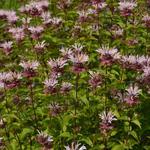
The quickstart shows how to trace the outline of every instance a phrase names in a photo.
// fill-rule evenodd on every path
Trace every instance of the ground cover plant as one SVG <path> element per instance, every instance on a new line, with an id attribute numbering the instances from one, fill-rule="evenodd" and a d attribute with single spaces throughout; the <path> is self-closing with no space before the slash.
<path id="1" fill-rule="evenodd" d="M 35 1 L 25 0 L 1 0 L 0 3 L 0 149 L 5 150 L 92 150 L 150 150 L 150 49 L 150 0 L 127 1 L 111 0 L 40 0 Z"/>

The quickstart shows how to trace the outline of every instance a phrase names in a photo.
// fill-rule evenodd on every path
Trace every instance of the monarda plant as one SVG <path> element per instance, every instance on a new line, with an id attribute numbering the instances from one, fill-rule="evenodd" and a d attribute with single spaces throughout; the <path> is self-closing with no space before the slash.
<path id="1" fill-rule="evenodd" d="M 143 0 L 57 0 L 1 0 L 0 3 L 0 149 L 5 150 L 133 150 L 150 150 L 150 97 L 150 9 L 150 2 Z"/>

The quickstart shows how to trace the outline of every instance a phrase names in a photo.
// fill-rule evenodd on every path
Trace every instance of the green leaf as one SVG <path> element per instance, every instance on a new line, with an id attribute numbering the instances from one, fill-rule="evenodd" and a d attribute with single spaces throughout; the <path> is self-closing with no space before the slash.
<path id="1" fill-rule="evenodd" d="M 124 150 L 124 149 L 123 145 L 117 144 L 118 145 L 114 145 L 112 148 L 112 150 Z"/>
<path id="2" fill-rule="evenodd" d="M 135 138 L 133 139 L 136 139 L 138 142 L 139 140 L 137 133 L 135 131 L 131 131 L 130 135 L 133 135 L 131 136 Z"/>
<path id="3" fill-rule="evenodd" d="M 84 142 L 90 146 L 93 147 L 93 144 L 90 138 L 89 137 L 85 137 L 79 141 Z"/>
<path id="4" fill-rule="evenodd" d="M 135 119 L 137 120 L 133 120 L 132 123 L 133 123 L 139 127 L 141 130 L 141 122 L 140 124 L 139 120 Z"/>
<path id="5" fill-rule="evenodd" d="M 29 134 L 33 133 L 33 130 L 29 128 L 24 128 L 22 132 L 20 137 L 22 140 L 26 138 Z"/>

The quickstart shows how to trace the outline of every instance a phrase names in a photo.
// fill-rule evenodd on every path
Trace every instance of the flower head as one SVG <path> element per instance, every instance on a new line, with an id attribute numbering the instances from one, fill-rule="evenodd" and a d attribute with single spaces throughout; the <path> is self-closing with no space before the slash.
<path id="1" fill-rule="evenodd" d="M 62 58 L 58 58 L 56 59 L 50 59 L 48 62 L 48 64 L 51 68 L 53 73 L 54 72 L 59 73 L 63 72 L 64 65 L 65 67 L 67 64 L 67 60 L 65 60 Z"/>
<path id="2" fill-rule="evenodd" d="M 120 59 L 120 54 L 116 48 L 110 48 L 107 46 L 102 46 L 102 48 L 101 48 L 97 50 L 96 50 L 100 55 L 100 62 L 104 65 L 108 65 L 109 66 L 113 64 L 114 62 Z"/>
<path id="3" fill-rule="evenodd" d="M 43 82 L 44 84 L 45 89 L 45 93 L 49 93 L 52 94 L 56 93 L 56 86 L 58 85 L 58 81 L 54 76 L 53 78 L 47 79 Z"/>
<path id="4" fill-rule="evenodd" d="M 34 77 L 36 74 L 35 69 L 36 71 L 39 65 L 40 64 L 36 61 L 24 61 L 19 64 L 19 65 L 24 68 L 23 74 L 24 76 L 29 78 L 30 77 Z"/>
<path id="5" fill-rule="evenodd" d="M 121 12 L 122 16 L 129 16 L 134 8 L 138 5 L 137 4 L 135 1 L 131 0 L 132 1 L 126 1 L 124 0 L 119 2 L 119 7 L 118 7 Z"/>
<path id="6" fill-rule="evenodd" d="M 65 146 L 66 150 L 86 150 L 86 148 L 83 144 L 82 147 L 80 143 L 78 143 L 72 142 L 70 146 Z"/>
<path id="7" fill-rule="evenodd" d="M 39 133 L 36 138 L 37 142 L 39 142 L 43 147 L 47 149 L 51 149 L 52 147 L 53 141 L 53 137 L 48 135 L 48 134 L 41 132 L 38 131 Z"/>
<path id="8" fill-rule="evenodd" d="M 113 128 L 112 123 L 112 122 L 117 120 L 117 118 L 113 115 L 111 111 L 107 112 L 106 111 L 102 112 L 99 116 L 101 120 L 100 127 L 101 131 L 105 136 L 107 133 L 108 132 Z"/>
<path id="9" fill-rule="evenodd" d="M 5 54 L 7 55 L 11 53 L 12 50 L 12 46 L 13 42 L 11 41 L 5 41 L 5 42 L 0 44 L 0 46 Z"/>
<path id="10" fill-rule="evenodd" d="M 72 84 L 68 82 L 63 82 L 61 86 L 61 90 L 60 88 L 61 93 L 65 94 L 66 93 L 70 91 L 72 87 Z"/>
<path id="11" fill-rule="evenodd" d="M 41 26 L 35 26 L 37 27 L 32 26 L 27 29 L 30 31 L 31 35 L 32 38 L 35 39 L 39 39 L 39 38 L 41 34 L 44 30 L 45 29 Z"/>

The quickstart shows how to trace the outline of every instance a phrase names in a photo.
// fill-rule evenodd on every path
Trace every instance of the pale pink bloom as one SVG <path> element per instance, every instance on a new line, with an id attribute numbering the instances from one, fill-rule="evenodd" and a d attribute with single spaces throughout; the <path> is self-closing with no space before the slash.
<path id="1" fill-rule="evenodd" d="M 134 106 L 134 105 L 138 104 L 139 100 L 139 98 L 138 97 L 141 91 L 141 89 L 140 89 L 135 85 L 136 86 L 130 85 L 129 88 L 126 89 L 126 94 L 123 100 L 126 104 L 130 106 Z"/>
<path id="2" fill-rule="evenodd" d="M 4 89 L 5 85 L 1 80 L 0 83 L 0 89 Z"/>
<path id="3" fill-rule="evenodd" d="M 115 38 L 117 38 L 123 36 L 123 34 L 124 30 L 120 28 L 118 28 L 113 30 L 112 29 L 112 33 Z"/>
<path id="4" fill-rule="evenodd" d="M 39 133 L 36 138 L 37 142 L 39 142 L 39 144 L 41 144 L 44 148 L 45 149 L 51 149 L 53 145 L 53 137 L 48 135 L 49 134 L 47 134 L 43 132 L 38 131 Z"/>
<path id="5" fill-rule="evenodd" d="M 0 81 L 4 82 L 10 79 L 11 78 L 12 78 L 10 73 L 6 72 L 2 72 L 1 74 L 0 72 Z"/>
<path id="6" fill-rule="evenodd" d="M 65 94 L 66 93 L 70 91 L 72 87 L 72 84 L 68 82 L 63 82 L 61 86 L 61 90 L 60 88 L 61 93 Z"/>
<path id="7" fill-rule="evenodd" d="M 61 113 L 62 109 L 62 108 L 58 103 L 54 102 L 53 103 L 48 106 L 48 107 L 50 111 L 50 115 L 55 117 L 56 116 Z"/>
<path id="8" fill-rule="evenodd" d="M 145 66 L 143 69 L 143 77 L 147 77 L 150 76 L 150 66 Z"/>
<path id="9" fill-rule="evenodd" d="M 128 1 L 122 0 L 124 1 L 120 1 L 119 3 L 119 7 L 118 7 L 120 11 L 122 16 L 126 17 L 131 15 L 132 11 L 137 5 L 137 3 L 136 2 L 132 0 Z"/>
<path id="10" fill-rule="evenodd" d="M 19 65 L 25 69 L 26 70 L 27 69 L 31 69 L 36 70 L 38 67 L 39 66 L 39 62 L 35 61 L 22 61 Z"/>
<path id="11" fill-rule="evenodd" d="M 74 43 L 76 44 L 72 45 L 73 50 L 78 52 L 83 51 L 81 50 L 85 47 L 79 43 Z"/>
<path id="12" fill-rule="evenodd" d="M 143 23 L 144 22 L 147 28 L 148 26 L 150 29 L 150 16 L 148 14 L 146 15 L 142 18 Z"/>
<path id="13" fill-rule="evenodd" d="M 17 40 L 17 42 L 18 42 L 24 39 L 25 35 L 24 30 L 25 29 L 21 27 L 17 27 L 15 28 L 11 28 L 10 27 L 9 32 L 12 33 L 13 38 Z"/>
<path id="14" fill-rule="evenodd" d="M 65 65 L 67 65 L 67 60 L 65 60 L 62 58 L 59 58 L 55 59 L 50 59 L 48 62 L 48 64 L 51 68 L 53 72 L 56 72 L 61 73 L 62 72 Z"/>
<path id="15" fill-rule="evenodd" d="M 33 77 L 35 77 L 37 73 L 36 74 L 37 67 L 38 69 L 39 63 L 36 61 L 22 61 L 19 65 L 24 68 L 23 75 L 23 76 L 28 78 Z"/>
<path id="16" fill-rule="evenodd" d="M 89 19 L 89 15 L 92 14 L 96 13 L 95 12 L 95 11 L 91 9 L 89 10 L 82 10 L 77 12 L 79 16 L 79 20 L 80 22 L 84 22 L 88 20 Z"/>
<path id="17" fill-rule="evenodd" d="M 86 63 L 88 61 L 89 57 L 89 56 L 85 54 L 80 51 L 78 51 L 73 53 L 68 57 L 71 59 L 69 60 L 73 62 L 73 71 L 76 73 L 81 73 L 81 72 L 85 71 L 84 63 Z"/>
<path id="18" fill-rule="evenodd" d="M 114 48 L 110 48 L 107 46 L 102 46 L 100 49 L 96 50 L 100 55 L 100 62 L 104 65 L 108 65 L 108 66 L 112 65 L 115 61 L 119 60 L 121 57 L 120 52 L 119 54 L 118 49 Z"/>
<path id="19" fill-rule="evenodd" d="M 29 27 L 30 21 L 33 19 L 29 17 L 26 18 L 22 18 L 21 20 L 23 24 L 24 25 L 22 25 L 24 29 L 27 29 Z"/>
<path id="20" fill-rule="evenodd" d="M 141 91 L 142 90 L 137 87 L 139 86 L 134 86 L 132 85 L 126 89 L 128 96 L 135 96 L 135 97 L 139 95 Z"/>
<path id="21" fill-rule="evenodd" d="M 0 45 L 0 46 L 5 54 L 8 55 L 12 50 L 12 46 L 13 42 L 11 41 L 6 42 L 8 41 L 5 42 L 1 44 Z"/>
<path id="22" fill-rule="evenodd" d="M 0 18 L 5 19 L 6 19 L 7 15 L 6 16 L 6 11 L 2 9 L 1 11 L 0 9 Z"/>
<path id="23" fill-rule="evenodd" d="M 54 26 L 58 26 L 63 22 L 62 18 L 54 17 L 49 20 L 51 20 L 51 24 Z"/>
<path id="24" fill-rule="evenodd" d="M 31 26 L 33 27 L 29 27 L 28 29 L 32 34 L 36 34 L 37 32 L 37 34 L 43 32 L 43 30 L 44 30 L 42 26 L 35 26 L 37 27 Z"/>
<path id="25" fill-rule="evenodd" d="M 44 24 L 46 25 L 51 23 L 51 16 L 50 12 L 42 12 L 41 17 Z"/>
<path id="26" fill-rule="evenodd" d="M 46 41 L 41 41 L 43 42 L 39 42 L 35 45 L 34 49 L 35 47 L 36 52 L 40 53 L 43 52 L 44 48 L 48 45 L 44 42 Z"/>
<path id="27" fill-rule="evenodd" d="M 112 56 L 114 56 L 117 52 L 118 54 L 118 49 L 114 48 L 109 48 L 108 46 L 104 46 L 104 44 L 100 49 L 96 50 L 99 54 L 103 55 L 108 54 Z"/>
<path id="28" fill-rule="evenodd" d="M 105 135 L 107 135 L 107 131 L 108 132 L 113 128 L 112 123 L 112 122 L 117 120 L 117 118 L 113 115 L 111 111 L 108 112 L 104 111 L 105 112 L 102 112 L 99 116 L 101 120 L 100 127 L 101 132 Z"/>
<path id="29" fill-rule="evenodd" d="M 99 87 L 102 83 L 103 81 L 102 77 L 99 73 L 90 71 L 89 74 L 90 72 L 90 78 L 89 83 L 91 87 L 95 89 L 95 88 Z"/>
<path id="30" fill-rule="evenodd" d="M 69 59 L 69 57 L 72 53 L 72 50 L 71 49 L 62 47 L 59 51 L 60 51 L 62 56 L 63 56 L 64 59 Z"/>
<path id="31" fill-rule="evenodd" d="M 84 63 L 88 61 L 89 57 L 89 56 L 85 54 L 80 52 L 80 53 L 73 54 L 69 56 L 70 60 L 74 63 Z"/>
<path id="32" fill-rule="evenodd" d="M 47 79 L 43 82 L 46 88 L 47 86 L 47 88 L 51 87 L 55 88 L 57 86 L 58 82 L 59 81 L 55 78 L 49 78 L 51 79 Z"/>
<path id="33" fill-rule="evenodd" d="M 7 88 L 13 88 L 17 86 L 18 86 L 20 81 L 18 80 L 22 79 L 22 77 L 20 73 L 12 72 L 2 72 L 4 73 L 0 73 L 0 82 L 4 84 L 3 85 Z"/>
<path id="34" fill-rule="evenodd" d="M 38 39 L 41 35 L 41 34 L 44 30 L 45 29 L 41 26 L 35 26 L 37 27 L 32 26 L 27 29 L 30 31 L 30 32 L 33 39 Z"/>
<path id="35" fill-rule="evenodd" d="M 42 83 L 44 83 L 45 93 L 55 94 L 57 90 L 56 88 L 58 84 L 58 80 L 55 78 L 49 78 L 51 79 L 47 79 Z"/>
<path id="36" fill-rule="evenodd" d="M 117 119 L 110 110 L 109 112 L 103 111 L 105 112 L 102 112 L 99 116 L 102 121 L 102 122 L 107 124 L 107 123 L 111 124 L 113 120 L 114 121 L 117 120 Z"/>
<path id="37" fill-rule="evenodd" d="M 93 4 L 92 6 L 97 10 L 100 10 L 106 7 L 107 5 L 107 3 L 105 2 L 101 2 L 97 4 Z"/>
<path id="38" fill-rule="evenodd" d="M 29 13 L 30 15 L 37 16 L 41 15 L 42 12 L 48 9 L 49 3 L 47 0 L 44 0 L 40 1 L 33 1 L 28 4 L 24 6 L 19 9 L 21 11 L 19 12 L 25 13 Z"/>
<path id="39" fill-rule="evenodd" d="M 57 8 L 62 9 L 68 8 L 71 4 L 72 3 L 71 0 L 62 0 L 57 3 Z"/>
<path id="40" fill-rule="evenodd" d="M 119 8 L 121 11 L 124 10 L 130 10 L 134 9 L 137 5 L 137 3 L 135 1 L 131 0 L 132 1 L 128 1 L 122 0 L 124 1 L 120 1 L 119 4 Z"/>
<path id="41" fill-rule="evenodd" d="M 7 20 L 9 23 L 15 23 L 18 19 L 20 17 L 17 16 L 15 11 L 8 11 L 6 12 Z"/>
<path id="42" fill-rule="evenodd" d="M 65 146 L 65 149 L 68 150 L 87 150 L 87 148 L 83 145 L 82 145 L 79 143 L 72 142 L 70 146 Z"/>

